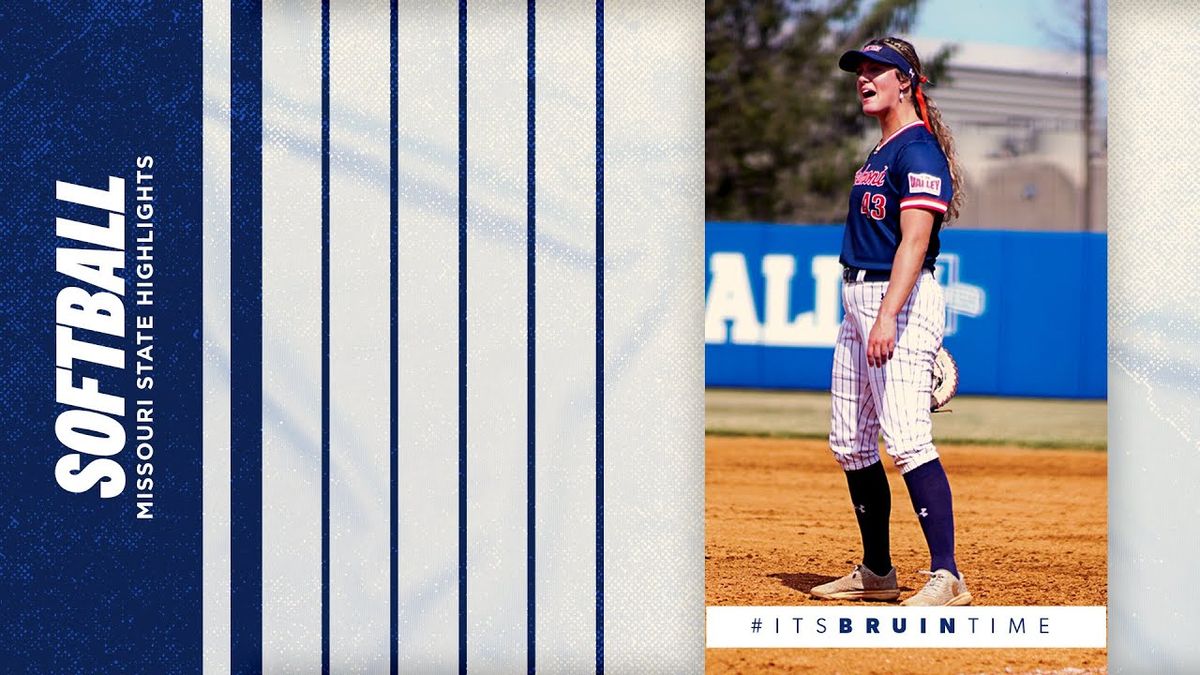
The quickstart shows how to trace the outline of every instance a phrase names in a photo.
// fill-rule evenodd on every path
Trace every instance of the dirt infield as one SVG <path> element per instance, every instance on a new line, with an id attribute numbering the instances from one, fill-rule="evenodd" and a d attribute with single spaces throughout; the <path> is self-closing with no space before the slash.
<path id="1" fill-rule="evenodd" d="M 944 446 L 940 448 L 955 497 L 958 563 L 978 605 L 1103 605 L 1107 603 L 1107 566 L 1106 453 L 1098 451 L 1029 449 L 983 446 Z M 824 441 L 709 436 L 706 440 L 706 604 L 711 605 L 815 605 L 807 590 L 849 571 L 862 551 L 844 480 Z M 1104 671 L 1106 650 L 707 650 L 708 672 L 982 673 L 1003 672 Z M 893 492 L 892 545 L 904 598 L 924 580 L 915 571 L 929 567 L 928 554 L 899 472 L 888 466 Z"/>

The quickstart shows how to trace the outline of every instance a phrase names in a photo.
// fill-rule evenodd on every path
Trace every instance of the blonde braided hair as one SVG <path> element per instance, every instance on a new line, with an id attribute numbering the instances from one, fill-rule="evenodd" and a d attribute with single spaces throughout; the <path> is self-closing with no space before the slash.
<path id="1" fill-rule="evenodd" d="M 912 65 L 916 73 L 916 81 L 912 82 L 913 97 L 912 104 L 919 118 L 925 122 L 936 139 L 947 160 L 952 182 L 953 196 L 945 217 L 947 223 L 959 215 L 964 198 L 962 174 L 950 129 L 943 121 L 940 111 L 921 86 L 922 82 L 926 81 L 919 58 L 913 45 L 906 41 L 895 37 L 886 37 L 870 42 L 884 45 L 897 51 Z M 901 79 L 907 79 L 906 73 L 900 73 Z M 924 106 L 919 104 L 920 97 L 924 99 Z"/>

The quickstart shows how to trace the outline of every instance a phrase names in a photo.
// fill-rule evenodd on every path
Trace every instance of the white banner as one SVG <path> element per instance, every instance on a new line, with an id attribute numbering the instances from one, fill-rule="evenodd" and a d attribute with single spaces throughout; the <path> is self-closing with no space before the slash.
<path id="1" fill-rule="evenodd" d="M 1107 607 L 1101 606 L 1073 607 L 986 607 L 801 606 L 797 607 L 707 607 L 707 648 L 811 648 L 1106 648 Z"/>

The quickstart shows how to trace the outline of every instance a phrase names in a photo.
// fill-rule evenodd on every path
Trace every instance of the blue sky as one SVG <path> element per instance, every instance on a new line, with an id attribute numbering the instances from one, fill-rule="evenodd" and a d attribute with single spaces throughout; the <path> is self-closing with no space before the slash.
<path id="1" fill-rule="evenodd" d="M 1065 51 L 1071 50 L 1053 38 L 1046 28 L 1070 29 L 1074 17 L 1078 15 L 1080 4 L 1079 0 L 1060 0 L 1056 2 L 1041 0 L 925 0 L 919 12 L 912 33 L 916 36 L 959 41 L 982 42 Z M 1097 24 L 1104 20 L 1102 12 L 1097 12 Z M 1097 2 L 1100 7 L 1107 3 Z"/>

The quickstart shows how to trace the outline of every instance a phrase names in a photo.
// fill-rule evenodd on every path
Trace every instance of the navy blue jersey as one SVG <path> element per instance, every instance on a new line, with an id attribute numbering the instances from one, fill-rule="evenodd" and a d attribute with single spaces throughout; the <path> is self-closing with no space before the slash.
<path id="1" fill-rule="evenodd" d="M 898 130 L 871 153 L 856 174 L 850 200 L 840 260 L 844 265 L 869 270 L 891 270 L 901 236 L 900 215 L 903 209 L 920 208 L 933 212 L 934 221 L 924 265 L 932 269 L 940 248 L 939 231 L 952 196 L 952 183 L 947 160 L 936 139 L 919 120 Z"/>

